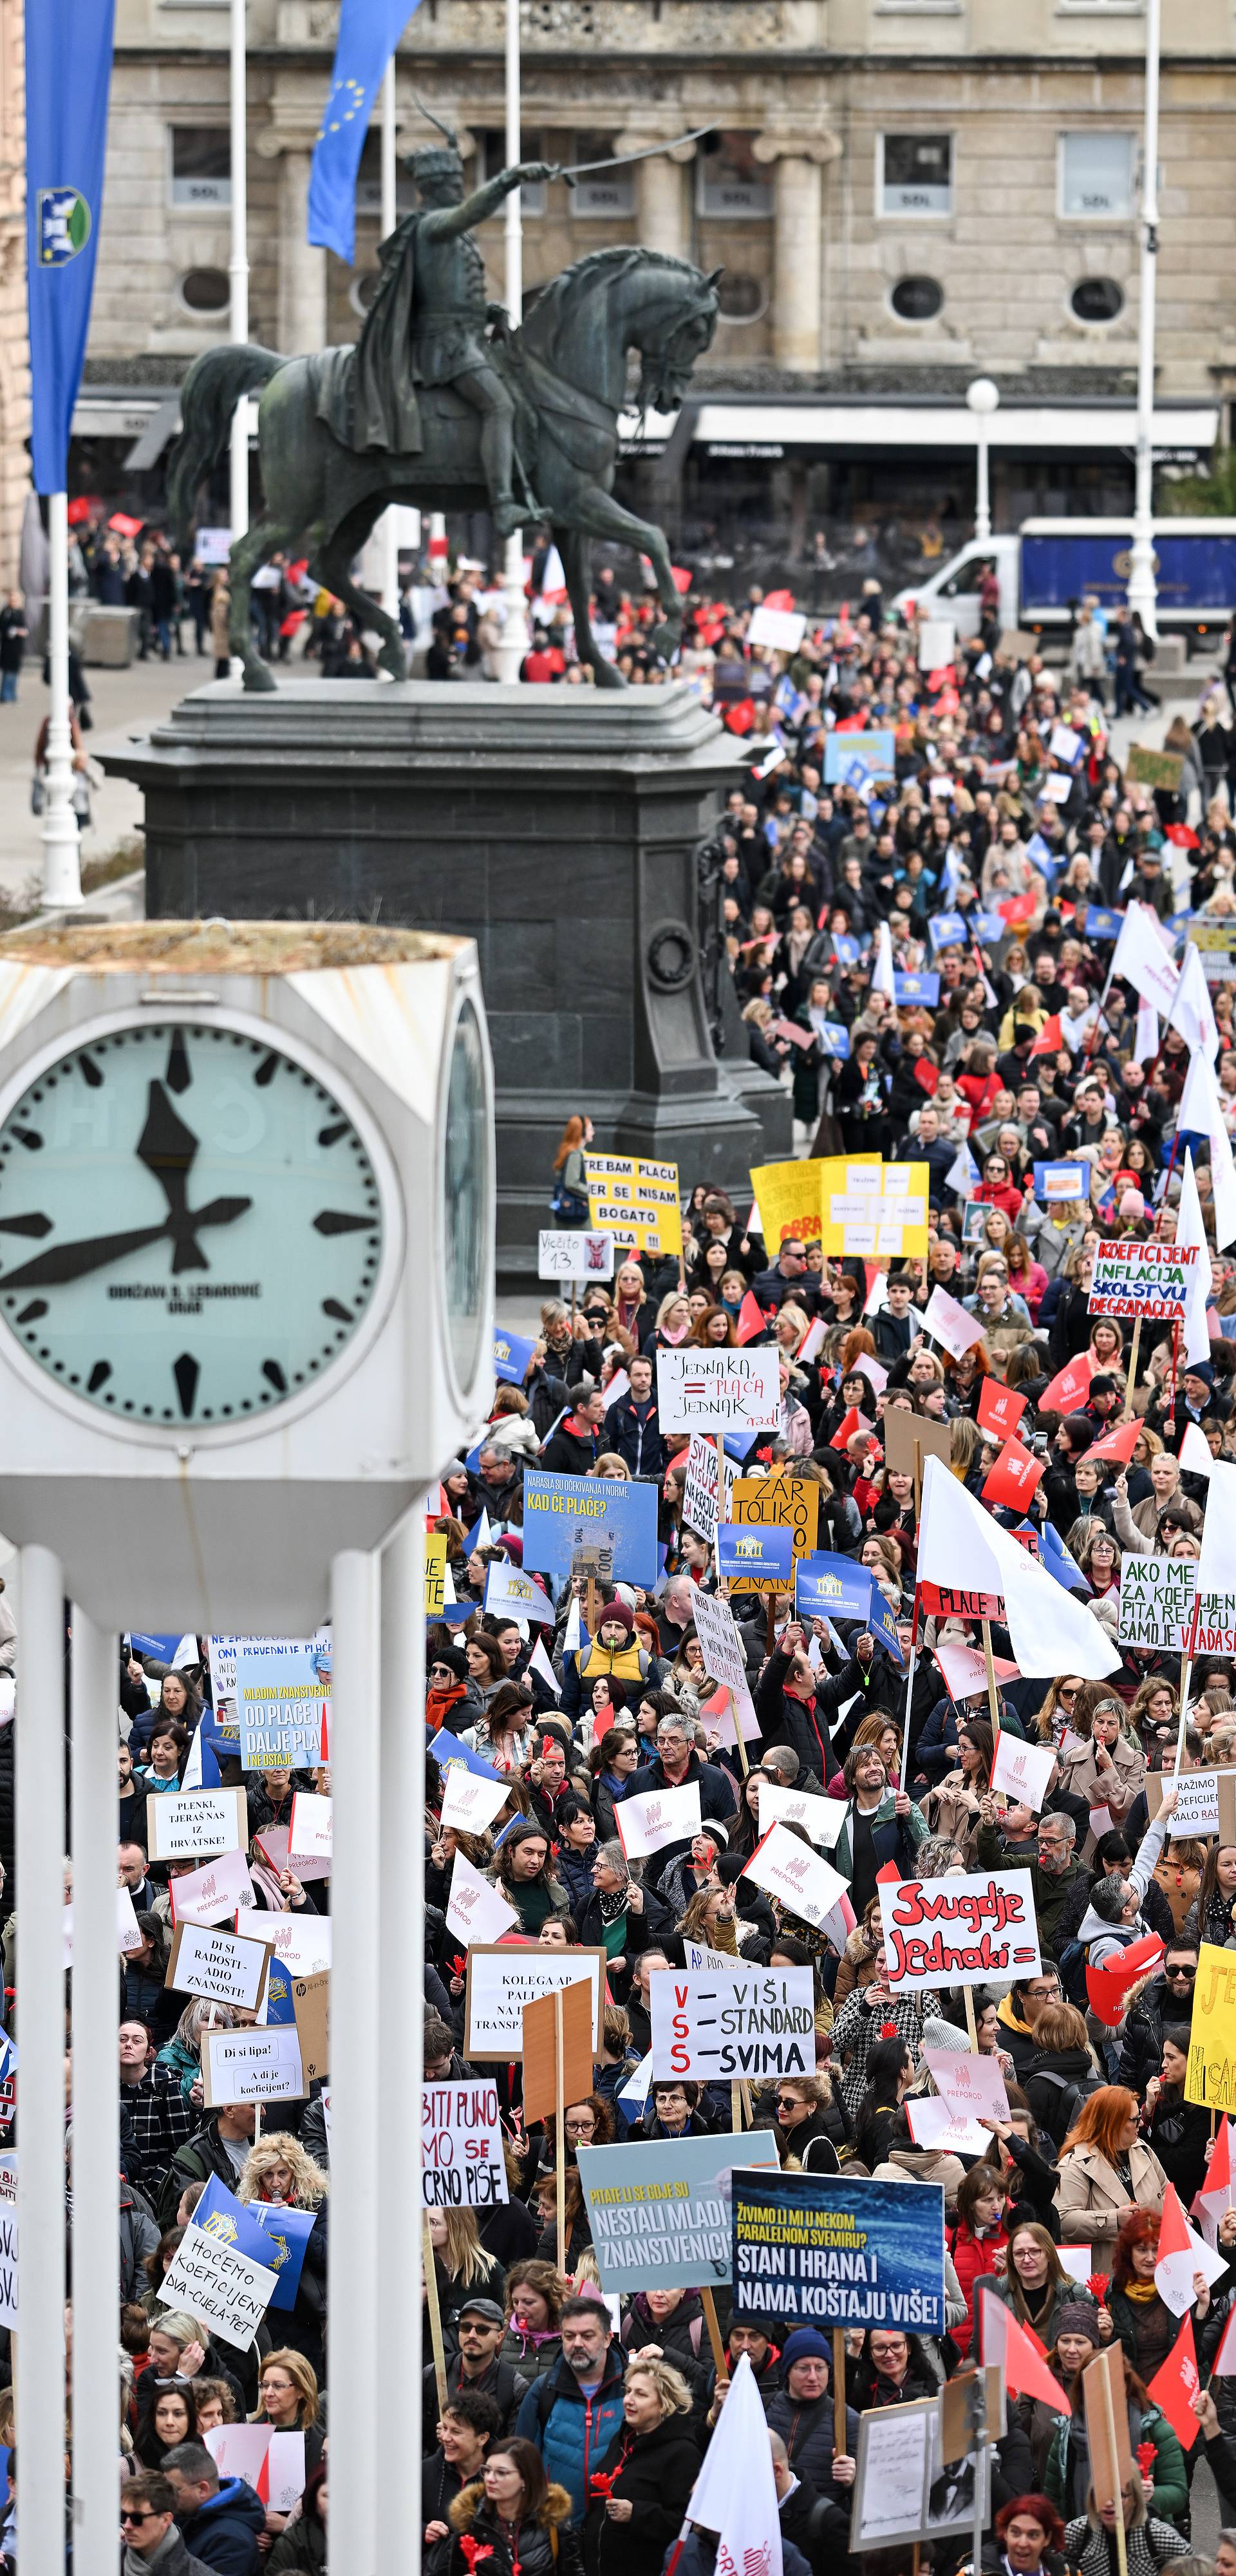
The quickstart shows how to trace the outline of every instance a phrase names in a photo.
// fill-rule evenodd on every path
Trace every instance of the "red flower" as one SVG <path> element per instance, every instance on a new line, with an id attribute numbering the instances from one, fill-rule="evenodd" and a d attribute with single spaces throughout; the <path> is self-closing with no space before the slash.
<path id="1" fill-rule="evenodd" d="M 1110 2276 L 1099 2272 L 1088 2276 L 1086 2286 L 1090 2292 L 1101 2304 L 1105 2302 L 1108 2289 Z"/>
<path id="2" fill-rule="evenodd" d="M 610 2472 L 595 2471 L 590 2473 L 588 2482 L 590 2491 L 593 2495 L 607 2500 L 610 2496 L 619 2471 L 615 2470 Z"/>
<path id="3" fill-rule="evenodd" d="M 461 2534 L 459 2546 L 470 2572 L 470 2576 L 474 2576 L 474 2572 L 478 2562 L 493 2556 L 492 2545 L 478 2543 L 472 2534 Z"/>
<path id="4" fill-rule="evenodd" d="M 1156 2460 L 1156 2448 L 1153 2442 L 1143 2441 L 1137 2445 L 1136 2456 L 1139 2469 L 1144 2478 L 1150 2475 Z"/>
<path id="5" fill-rule="evenodd" d="M 882 2039 L 894 2037 L 899 2035 L 896 2023 L 892 2021 L 886 2021 L 880 2025 L 878 2036 Z"/>

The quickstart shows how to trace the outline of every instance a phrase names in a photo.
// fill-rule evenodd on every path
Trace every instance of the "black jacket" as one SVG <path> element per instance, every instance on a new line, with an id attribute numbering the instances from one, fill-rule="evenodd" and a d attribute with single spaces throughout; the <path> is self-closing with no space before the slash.
<path id="1" fill-rule="evenodd" d="M 481 2375 L 464 2381 L 461 2357 L 457 2350 L 447 2359 L 446 2382 L 448 2402 L 462 2385 L 493 2398 L 502 2413 L 500 2429 L 503 2436 L 512 2433 L 519 2405 L 532 2374 L 519 2371 L 509 2360 L 502 2359 L 500 2350 Z M 434 2366 L 430 2364 L 422 2374 L 422 2448 L 426 2459 L 433 2455 L 439 2409 Z"/>
<path id="2" fill-rule="evenodd" d="M 635 2435 L 624 2424 L 596 2466 L 603 2475 L 614 2474 L 612 2494 L 633 2504 L 632 2517 L 620 2522 L 609 2519 L 601 2498 L 589 2505 L 583 2535 L 586 2576 L 659 2576 L 666 2551 L 678 2535 L 700 2466 L 700 2452 L 683 2416 L 670 2416 L 648 2433 Z"/>
<path id="3" fill-rule="evenodd" d="M 265 2562 L 258 2546 L 258 2534 L 265 2531 L 265 2510 L 249 2484 L 235 2476 L 222 2478 L 218 2491 L 190 2515 L 178 2517 L 178 2527 L 189 2553 L 218 2576 L 258 2576 Z"/>
<path id="4" fill-rule="evenodd" d="M 629 1392 L 607 1411 L 602 1428 L 604 1450 L 621 1456 L 635 1478 L 663 1480 L 667 1457 L 665 1442 L 660 1431 L 655 1391 L 641 1413 Z"/>
<path id="5" fill-rule="evenodd" d="M 834 2449 L 832 2392 L 812 2402 L 796 2401 L 785 2387 L 770 2402 L 766 2411 L 770 2429 L 779 2433 L 785 2442 L 792 2471 L 809 2482 L 817 2494 L 848 2510 L 853 2491 L 834 2483 L 832 2473 Z M 847 2405 L 845 2451 L 852 2459 L 857 2453 L 858 2415 Z"/>

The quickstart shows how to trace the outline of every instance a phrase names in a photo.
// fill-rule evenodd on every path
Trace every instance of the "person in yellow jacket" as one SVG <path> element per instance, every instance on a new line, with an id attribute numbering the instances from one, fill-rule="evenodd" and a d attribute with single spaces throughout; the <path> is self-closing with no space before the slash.
<path id="1" fill-rule="evenodd" d="M 651 1657 L 636 1641 L 633 1613 L 626 1603 L 616 1598 L 602 1605 L 595 1635 L 576 1653 L 563 1655 L 562 1715 L 574 1720 L 593 1681 L 602 1676 L 623 1684 L 632 1698 L 648 1680 Z"/>

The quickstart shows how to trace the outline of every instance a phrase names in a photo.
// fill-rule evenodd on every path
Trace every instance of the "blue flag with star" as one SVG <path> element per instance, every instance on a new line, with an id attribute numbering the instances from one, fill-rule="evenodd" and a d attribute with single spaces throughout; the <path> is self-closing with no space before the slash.
<path id="1" fill-rule="evenodd" d="M 71 421 L 83 364 L 90 314 L 101 208 L 113 39 L 114 0 L 25 0 L 25 51 L 27 271 L 32 427 L 31 450 L 35 487 L 43 495 L 65 490 Z"/>
<path id="2" fill-rule="evenodd" d="M 353 264 L 355 244 L 355 199 L 358 168 L 372 108 L 388 63 L 418 0 L 342 0 L 331 84 L 313 154 L 308 197 L 308 242 L 331 249 L 344 263 Z"/>

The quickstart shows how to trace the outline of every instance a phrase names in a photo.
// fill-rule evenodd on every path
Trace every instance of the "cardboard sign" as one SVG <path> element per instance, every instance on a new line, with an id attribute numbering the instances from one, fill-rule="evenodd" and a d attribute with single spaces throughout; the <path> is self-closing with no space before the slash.
<path id="1" fill-rule="evenodd" d="M 601 1551 L 602 1579 L 651 1588 L 658 1579 L 657 1540 L 657 1489 L 651 1482 L 549 1472 L 530 1466 L 525 1469 L 523 1488 L 523 1567 L 565 1578 L 572 1572 L 576 1552 L 583 1547 Z"/>
<path id="2" fill-rule="evenodd" d="M 761 1774 L 758 1789 L 758 1817 L 762 1828 L 777 1823 L 802 1825 L 818 1848 L 833 1849 L 838 1839 L 847 1814 L 847 1801 L 782 1786 Z"/>
<path id="3" fill-rule="evenodd" d="M 172 1925 L 187 1922 L 210 1925 L 248 1910 L 256 1910 L 256 1901 L 251 1874 L 241 1850 L 226 1853 L 201 1868 L 169 1881 Z"/>
<path id="4" fill-rule="evenodd" d="M 658 1410 L 663 1431 L 780 1431 L 782 1415 L 778 1350 L 774 1347 L 739 1349 L 676 1349 L 657 1352 Z"/>
<path id="5" fill-rule="evenodd" d="M 835 1906 L 848 1894 L 848 1882 L 824 1859 L 790 1832 L 783 1822 L 774 1819 L 744 1866 L 743 1876 L 774 1897 L 795 1916 L 820 1930 Z"/>
<path id="6" fill-rule="evenodd" d="M 757 2081 L 795 2074 L 815 2074 L 813 1984 L 808 1968 L 732 1970 L 653 1970 L 650 1979 L 650 2016 L 654 2075 L 676 2076 L 705 2083 L 747 2078 Z"/>
<path id="7" fill-rule="evenodd" d="M 737 1478 L 732 1487 L 730 1513 L 733 1523 L 790 1532 L 792 1566 L 816 1549 L 821 1488 L 813 1480 L 781 1474 L 770 1476 Z M 757 1576 L 742 1570 L 729 1578 L 731 1590 L 759 1589 Z"/>
<path id="8" fill-rule="evenodd" d="M 1092 2484 L 1098 2509 L 1119 2502 L 1132 2478 L 1141 2476 L 1135 2466 L 1129 2441 L 1128 2410 L 1122 2346 L 1115 2341 L 1082 2369 L 1082 2388 Z"/>
<path id="9" fill-rule="evenodd" d="M 443 1830 L 452 1829 L 475 1835 L 483 1833 L 506 1803 L 511 1793 L 509 1780 L 491 1780 L 471 1772 L 463 1762 L 445 1759 L 440 1825 Z"/>
<path id="10" fill-rule="evenodd" d="M 916 1477 L 921 1482 L 923 1464 L 928 1456 L 938 1456 L 947 1467 L 951 1454 L 951 1426 L 909 1411 L 903 1406 L 894 1406 L 886 1410 L 882 1426 L 886 1467 L 891 1471 Z"/>
<path id="11" fill-rule="evenodd" d="M 736 2318 L 762 2314 L 792 2325 L 853 2328 L 877 2324 L 922 2333 L 940 2333 L 944 2319 L 944 2194 L 940 2184 L 922 2183 L 909 2190 L 902 2184 L 791 2172 L 768 2175 L 739 2170 L 733 2178 L 733 2311 Z"/>
<path id="12" fill-rule="evenodd" d="M 1183 755 L 1132 744 L 1127 750 L 1124 764 L 1127 783 L 1163 789 L 1173 793 L 1178 792 L 1183 770 Z"/>
<path id="13" fill-rule="evenodd" d="M 496 2084 L 474 2081 L 422 2085 L 420 2198 L 422 2208 L 455 2207 L 490 2208 L 508 2203 L 509 2192 L 502 2146 L 502 2125 Z"/>
<path id="14" fill-rule="evenodd" d="M 479 1940 L 499 1941 L 502 1934 L 520 1921 L 517 1910 L 492 1882 L 474 1867 L 463 1852 L 457 1849 L 452 1867 L 451 1889 L 446 1915 L 448 1927 L 467 1945 Z"/>
<path id="15" fill-rule="evenodd" d="M 1020 1741 L 1002 1726 L 997 1740 L 991 1779 L 992 1790 L 1004 1793 L 1013 1803 L 1025 1805 L 1036 1815 L 1041 1814 L 1048 1792 L 1049 1781 L 1057 1759 L 1054 1747 Z"/>
<path id="16" fill-rule="evenodd" d="M 209 2328 L 213 2337 L 244 2351 L 252 2345 L 276 2285 L 276 2271 L 254 2262 L 190 2221 L 170 2266 L 156 2290 L 158 2301 L 172 2309 L 185 2310 Z"/>
<path id="17" fill-rule="evenodd" d="M 591 1228 L 612 1235 L 616 1250 L 682 1254 L 682 1241 L 678 1165 L 649 1159 L 600 1154 L 584 1155 Z"/>
<path id="18" fill-rule="evenodd" d="M 591 1992 L 593 2017 L 592 2050 L 594 2062 L 600 2057 L 606 1954 L 601 1946 L 561 1952 L 482 1943 L 470 1947 L 466 1967 L 464 2055 L 472 2062 L 511 2061 L 522 2055 L 524 2004 L 561 1988 L 583 1983 Z"/>
<path id="19" fill-rule="evenodd" d="M 1236 1844 L 1236 1770 L 1208 1768 L 1177 1774 L 1148 1773 L 1144 1783 L 1149 1817 L 1159 1814 L 1165 1790 L 1175 1776 L 1177 1791 L 1176 1806 L 1168 1822 L 1168 1840 L 1217 1837 L 1221 1844 Z"/>
<path id="20" fill-rule="evenodd" d="M 168 1988 L 257 2012 L 265 1995 L 270 1954 L 267 1944 L 228 1932 L 181 1922 L 174 1933 L 165 1983 Z"/>
<path id="21" fill-rule="evenodd" d="M 296 1875 L 300 1876 L 300 1865 L 305 1859 L 330 1861 L 332 1856 L 332 1799 L 328 1796 L 297 1791 L 292 1797 L 288 1850 L 289 1864 Z"/>
<path id="22" fill-rule="evenodd" d="M 683 1497 L 683 1523 L 711 1545 L 720 1518 L 739 1517 L 734 1511 L 731 1497 L 735 1472 L 729 1461 L 719 1456 L 714 1442 L 703 1433 L 691 1433 Z M 723 1498 L 718 1491 L 723 1477 L 725 1490 Z"/>
<path id="23" fill-rule="evenodd" d="M 614 1817 L 623 1851 L 628 1861 L 644 1859 L 669 1845 L 688 1841 L 702 1831 L 699 1780 L 692 1780 L 675 1787 L 651 1791 L 641 1796 L 624 1798 L 614 1809 Z"/>
<path id="24" fill-rule="evenodd" d="M 1094 1315 L 1183 1321 L 1198 1254 L 1198 1246 L 1134 1241 L 1122 1241 L 1101 1246 L 1096 1254 L 1087 1310 Z"/>
<path id="25" fill-rule="evenodd" d="M 294 1978 L 291 1988 L 295 2030 L 304 2087 L 328 2074 L 330 2065 L 329 2038 L 330 1970 L 326 1969 L 310 1975 Z"/>
<path id="26" fill-rule="evenodd" d="M 554 2116 L 557 2098 L 557 1992 L 551 1992 L 524 2004 L 522 2011 L 523 2110 L 526 2123 Z M 586 1984 L 577 1983 L 560 1988 L 564 2105 L 585 2099 L 592 2091 L 594 2059 L 591 1998 Z"/>
<path id="27" fill-rule="evenodd" d="M 1026 1869 L 961 1874 L 930 1881 L 883 1882 L 879 1888 L 883 1935 L 888 1958 L 890 1992 L 902 1993 L 992 1982 L 1010 1984 L 1039 1973 L 1041 1963 L 1031 1881 Z"/>
<path id="28" fill-rule="evenodd" d="M 1184 2092 L 1185 2099 L 1213 2111 L 1236 2112 L 1236 1953 L 1205 1941 L 1200 1946 Z"/>
<path id="29" fill-rule="evenodd" d="M 574 1283 L 611 1279 L 614 1272 L 614 1236 L 606 1231 L 583 1232 L 540 1229 L 538 1233 L 538 1277 L 543 1280 L 558 1279 Z"/>
<path id="30" fill-rule="evenodd" d="M 243 1788 L 215 1788 L 147 1795 L 147 1848 L 152 1861 L 196 1859 L 232 1851 L 246 1852 L 249 1845 L 246 1797 Z"/>
<path id="31" fill-rule="evenodd" d="M 1195 1589 L 1196 1565 L 1193 1561 L 1173 1558 L 1165 1554 L 1136 1555 L 1130 1551 L 1123 1556 L 1120 1575 L 1118 1644 L 1181 1652 L 1181 1637 L 1189 1622 Z"/>
<path id="32" fill-rule="evenodd" d="M 715 2283 L 729 2286 L 732 2262 L 730 2180 L 735 2167 L 779 2170 L 776 2136 L 771 2130 L 641 2142 L 636 2157 L 628 2145 L 579 2148 L 578 2167 L 603 2291 L 613 2294 Z"/>
<path id="33" fill-rule="evenodd" d="M 926 1255 L 928 1247 L 927 1211 L 930 1175 L 926 1163 L 888 1164 L 846 1158 L 824 1164 L 824 1220 L 821 1239 L 826 1256 L 860 1255 L 871 1258 Z"/>
<path id="34" fill-rule="evenodd" d="M 264 2030 L 204 2031 L 201 2054 L 203 2101 L 207 2110 L 223 2105 L 280 2099 L 303 2100 L 306 2088 L 295 2029 L 275 2027 Z"/>

